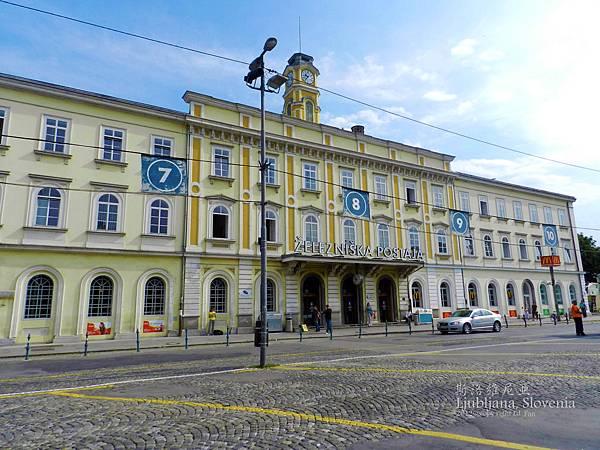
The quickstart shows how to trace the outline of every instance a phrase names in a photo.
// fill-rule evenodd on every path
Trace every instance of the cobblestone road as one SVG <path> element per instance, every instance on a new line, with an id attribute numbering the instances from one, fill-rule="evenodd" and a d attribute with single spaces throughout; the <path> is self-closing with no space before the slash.
<path id="1" fill-rule="evenodd" d="M 600 326 L 590 326 L 587 338 L 573 338 L 571 327 L 510 329 L 500 334 L 461 336 L 366 337 L 271 344 L 269 361 L 276 365 L 266 370 L 255 370 L 257 351 L 248 345 L 214 348 L 95 355 L 90 357 L 51 357 L 30 361 L 3 361 L 0 376 L 0 448 L 370 448 L 528 448 L 532 446 L 562 448 L 600 448 L 600 432 Z"/>

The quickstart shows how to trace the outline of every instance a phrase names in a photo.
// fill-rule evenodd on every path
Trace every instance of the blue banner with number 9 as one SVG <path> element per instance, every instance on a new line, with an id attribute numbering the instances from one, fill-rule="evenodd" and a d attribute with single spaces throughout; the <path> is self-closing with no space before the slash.
<path id="1" fill-rule="evenodd" d="M 356 217 L 361 217 L 370 219 L 370 213 L 369 196 L 368 192 L 353 189 L 343 188 L 344 207 L 344 211 Z"/>
<path id="2" fill-rule="evenodd" d="M 142 163 L 142 192 L 155 192 L 164 194 L 179 195 L 185 195 L 187 192 L 187 170 L 186 161 L 182 159 L 142 155 L 141 161 Z"/>
<path id="3" fill-rule="evenodd" d="M 451 210 L 450 214 L 451 226 L 452 232 L 457 234 L 464 235 L 470 233 L 469 214 L 462 211 Z"/>

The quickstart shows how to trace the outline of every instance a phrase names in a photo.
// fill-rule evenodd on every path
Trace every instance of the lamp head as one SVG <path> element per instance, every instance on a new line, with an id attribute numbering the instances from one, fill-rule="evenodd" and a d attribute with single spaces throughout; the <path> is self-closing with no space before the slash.
<path id="1" fill-rule="evenodd" d="M 263 50 L 265 52 L 271 51 L 277 44 L 277 40 L 275 37 L 271 37 L 267 39 L 264 45 Z"/>

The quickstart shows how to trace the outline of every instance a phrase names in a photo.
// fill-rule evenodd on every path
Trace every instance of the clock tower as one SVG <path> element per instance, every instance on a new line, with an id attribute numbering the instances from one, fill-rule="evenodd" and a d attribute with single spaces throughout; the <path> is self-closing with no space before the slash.
<path id="1" fill-rule="evenodd" d="M 292 117 L 315 123 L 319 123 L 320 109 L 318 105 L 319 92 L 317 88 L 316 81 L 319 74 L 318 70 L 313 64 L 313 57 L 302 53 L 295 53 L 289 59 L 283 74 L 288 78 L 284 94 L 284 105 L 283 114 Z"/>

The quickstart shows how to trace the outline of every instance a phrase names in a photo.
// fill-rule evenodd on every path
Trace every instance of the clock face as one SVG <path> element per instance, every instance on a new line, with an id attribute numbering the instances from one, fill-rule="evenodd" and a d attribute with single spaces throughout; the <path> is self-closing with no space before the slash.
<path id="1" fill-rule="evenodd" d="M 292 71 L 291 70 L 288 74 L 288 78 L 286 83 L 288 87 L 291 86 L 294 80 L 294 76 Z"/>
<path id="2" fill-rule="evenodd" d="M 302 71 L 301 76 L 302 80 L 306 83 L 309 84 L 313 84 L 314 80 L 314 76 L 311 71 L 305 69 L 305 70 Z"/>

